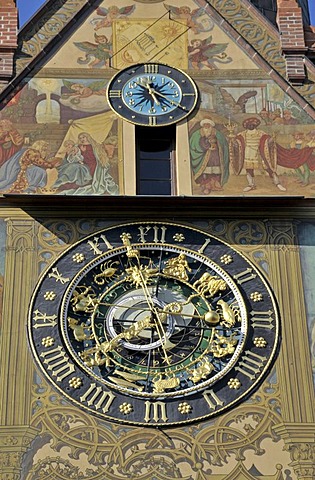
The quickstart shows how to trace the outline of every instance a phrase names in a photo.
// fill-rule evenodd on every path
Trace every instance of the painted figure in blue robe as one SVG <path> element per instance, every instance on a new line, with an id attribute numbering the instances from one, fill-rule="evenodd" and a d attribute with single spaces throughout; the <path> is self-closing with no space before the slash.
<path id="1" fill-rule="evenodd" d="M 77 145 L 71 140 L 66 140 L 64 143 L 65 151 L 65 155 L 62 164 L 57 168 L 58 172 L 58 176 L 57 180 L 54 185 L 54 188 L 69 187 L 82 186 L 89 184 L 92 180 L 92 176 L 88 166 L 84 164 L 84 158 L 78 145 Z"/>
<path id="2" fill-rule="evenodd" d="M 77 144 L 84 159 L 84 165 L 87 166 L 92 177 L 88 183 L 82 186 L 65 190 L 61 192 L 61 194 L 82 195 L 119 195 L 119 188 L 111 174 L 111 168 L 112 156 L 115 149 L 114 140 L 109 138 L 102 143 L 98 142 L 87 132 L 81 132 L 78 136 L 78 140 Z"/>

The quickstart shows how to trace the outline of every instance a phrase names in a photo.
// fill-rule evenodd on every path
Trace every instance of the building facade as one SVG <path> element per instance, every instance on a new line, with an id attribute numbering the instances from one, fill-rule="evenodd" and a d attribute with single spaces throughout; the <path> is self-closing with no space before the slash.
<path id="1" fill-rule="evenodd" d="M 277 0 L 252 0 L 252 2 L 272 23 L 276 25 L 277 7 Z M 310 25 L 310 20 L 309 9 L 307 0 L 300 0 L 298 3 L 301 8 L 302 8 L 302 12 L 303 20 L 306 25 Z"/>
<path id="2" fill-rule="evenodd" d="M 1 241 L 0 418 L 0 478 L 8 480 L 122 479 L 161 480 L 244 479 L 314 480 L 315 436 L 314 382 L 315 362 L 314 238 L 315 154 L 315 78 L 313 29 L 307 24 L 308 10 L 294 0 L 280 0 L 269 7 L 277 15 L 276 29 L 262 2 L 185 0 L 168 4 L 154 0 L 122 0 L 115 6 L 107 0 L 49 0 L 16 37 L 17 11 L 14 0 L 5 0 L 0 7 L 0 105 L 0 237 Z"/>

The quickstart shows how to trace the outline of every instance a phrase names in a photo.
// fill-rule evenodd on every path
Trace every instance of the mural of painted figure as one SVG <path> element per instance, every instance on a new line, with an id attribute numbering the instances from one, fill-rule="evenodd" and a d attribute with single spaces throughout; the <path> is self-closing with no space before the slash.
<path id="1" fill-rule="evenodd" d="M 287 109 L 283 110 L 283 113 L 281 117 L 281 112 L 278 108 L 274 111 L 269 112 L 266 108 L 263 108 L 260 112 L 259 114 L 263 123 L 263 124 L 270 125 L 274 124 L 283 125 L 296 125 L 299 123 L 298 119 L 294 117 L 291 111 Z"/>
<path id="2" fill-rule="evenodd" d="M 106 90 L 105 88 L 100 90 L 101 91 L 94 91 L 90 86 L 86 86 L 82 84 L 77 83 L 73 83 L 67 82 L 68 83 L 68 87 L 71 91 L 71 93 L 64 93 L 61 98 L 67 98 L 72 97 L 73 99 L 73 103 L 78 103 L 80 98 L 87 98 L 93 95 L 94 94 L 100 95 L 104 95 L 106 94 Z"/>
<path id="3" fill-rule="evenodd" d="M 195 182 L 200 185 L 203 194 L 208 194 L 212 191 L 220 191 L 229 178 L 229 150 L 227 141 L 225 137 L 220 131 L 215 128 L 215 124 L 210 118 L 201 120 L 196 130 L 193 129 L 190 138 L 190 151 L 191 161 Z"/>
<path id="4" fill-rule="evenodd" d="M 255 171 L 265 171 L 269 176 L 280 191 L 286 191 L 286 188 L 282 185 L 276 172 L 277 168 L 277 161 L 276 146 L 274 141 L 271 136 L 265 133 L 264 131 L 257 128 L 262 122 L 256 117 L 252 117 L 245 120 L 242 124 L 244 128 L 232 141 L 231 149 L 232 153 L 232 162 L 236 175 L 240 174 L 242 168 L 245 168 L 248 184 L 244 189 L 244 192 L 248 192 L 257 188 L 255 181 Z"/>
<path id="5" fill-rule="evenodd" d="M 108 82 L 103 80 L 99 81 L 89 82 L 88 84 L 84 83 L 72 82 L 68 80 L 63 80 L 64 86 L 70 91 L 62 93 L 60 100 L 61 104 L 72 109 L 87 112 L 95 113 L 109 109 L 106 99 L 106 83 Z"/>
<path id="6" fill-rule="evenodd" d="M 105 35 L 97 35 L 95 32 L 94 36 L 96 44 L 87 41 L 83 42 L 75 42 L 74 45 L 81 50 L 85 52 L 85 57 L 79 57 L 77 61 L 80 64 L 84 65 L 88 64 L 89 67 L 95 67 L 99 68 L 103 66 L 108 66 L 109 62 L 112 52 L 112 47 L 111 43 Z"/>
<path id="7" fill-rule="evenodd" d="M 60 158 L 51 158 L 47 160 L 49 146 L 47 142 L 40 140 L 33 143 L 30 147 L 22 149 L 11 157 L 0 169 L 0 191 L 8 193 L 20 193 L 37 192 L 44 188 L 50 188 L 50 185 L 55 182 L 57 175 L 57 171 L 56 167 L 60 162 Z"/>
<path id="8" fill-rule="evenodd" d="M 78 135 L 78 140 L 77 144 L 79 148 L 85 164 L 88 168 L 91 176 L 91 182 L 84 186 L 74 189 L 67 190 L 65 193 L 79 195 L 87 195 L 91 194 L 106 195 L 115 195 L 119 194 L 119 189 L 112 176 L 110 173 L 110 158 L 109 153 L 111 149 L 106 148 L 103 143 L 98 143 L 90 134 L 83 132 Z"/>
<path id="9" fill-rule="evenodd" d="M 307 186 L 309 183 L 311 171 L 315 171 L 315 135 L 312 136 L 312 131 L 306 137 L 304 133 L 297 130 L 292 136 L 290 144 L 290 148 L 286 148 L 278 144 L 276 145 L 277 159 L 278 165 L 284 167 L 295 170 L 297 181 L 301 186 Z"/>
<path id="10" fill-rule="evenodd" d="M 107 7 L 109 8 L 99 7 L 96 11 L 97 17 L 92 19 L 91 23 L 94 27 L 95 32 L 96 31 L 102 28 L 111 27 L 112 23 L 115 19 L 130 15 L 132 13 L 133 13 L 136 7 L 135 5 L 131 5 L 119 8 L 115 5 Z"/>
<path id="11" fill-rule="evenodd" d="M 306 186 L 309 184 L 311 171 L 315 171 L 315 131 L 311 131 L 307 136 L 302 132 L 296 132 L 293 136 L 292 140 L 290 143 L 291 148 L 286 157 L 283 153 L 283 148 L 278 145 L 278 155 L 285 158 L 290 160 L 290 168 L 294 168 L 298 183 L 302 186 Z M 283 161 L 280 160 L 280 164 L 283 165 Z M 288 166 L 287 160 L 284 166 Z"/>
<path id="12" fill-rule="evenodd" d="M 208 38 L 203 40 L 195 39 L 191 40 L 191 44 L 188 48 L 188 55 L 192 68 L 197 69 L 207 68 L 210 69 L 216 69 L 217 67 L 214 63 L 228 63 L 232 62 L 232 58 L 228 56 L 225 51 L 228 45 L 227 43 L 217 44 L 212 42 L 212 35 Z"/>
<path id="13" fill-rule="evenodd" d="M 64 190 L 68 188 L 73 188 L 89 184 L 92 180 L 92 176 L 90 172 L 88 167 L 84 163 L 84 158 L 78 145 L 76 145 L 72 140 L 66 140 L 63 145 L 65 149 L 64 154 L 64 158 L 62 164 L 57 168 L 58 172 L 58 177 L 53 187 L 53 189 L 63 187 L 60 189 Z"/>
<path id="14" fill-rule="evenodd" d="M 24 143 L 24 139 L 22 135 L 15 129 L 11 121 L 3 118 L 0 122 L 0 167 L 10 158 L 17 152 L 21 149 Z"/>
<path id="15" fill-rule="evenodd" d="M 212 30 L 214 24 L 210 17 L 206 14 L 204 8 L 198 8 L 193 10 L 188 6 L 179 6 L 181 7 L 173 6 L 168 4 L 164 4 L 164 6 L 171 14 L 171 18 L 178 20 L 184 20 L 191 29 L 193 33 L 197 33 L 204 32 Z"/>
<path id="16" fill-rule="evenodd" d="M 297 125 L 299 122 L 293 115 L 291 111 L 292 110 L 285 109 L 283 112 L 283 124 L 286 125 Z"/>

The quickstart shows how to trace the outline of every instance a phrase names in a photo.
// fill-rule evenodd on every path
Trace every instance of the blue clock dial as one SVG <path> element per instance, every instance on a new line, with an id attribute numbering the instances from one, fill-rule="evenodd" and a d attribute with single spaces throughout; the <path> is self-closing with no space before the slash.
<path id="1" fill-rule="evenodd" d="M 116 74 L 109 83 L 107 90 L 107 98 L 109 105 L 118 115 L 126 120 L 139 125 L 152 126 L 162 126 L 172 124 L 181 120 L 190 114 L 196 105 L 198 97 L 198 92 L 195 84 L 191 78 L 186 74 L 179 70 L 163 64 L 148 63 L 150 64 L 139 64 L 123 70 Z"/>
<path id="2" fill-rule="evenodd" d="M 173 80 L 165 75 L 157 74 L 155 75 L 147 75 L 141 76 L 137 75 L 126 84 L 122 90 L 122 99 L 127 107 L 137 113 L 141 113 L 144 115 L 166 115 L 178 108 L 182 108 L 185 112 L 187 106 L 181 105 L 182 97 L 183 99 L 181 87 Z"/>

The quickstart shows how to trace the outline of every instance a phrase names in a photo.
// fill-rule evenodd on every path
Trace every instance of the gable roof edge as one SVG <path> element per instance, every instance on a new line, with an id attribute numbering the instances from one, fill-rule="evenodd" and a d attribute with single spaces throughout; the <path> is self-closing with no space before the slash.
<path id="1" fill-rule="evenodd" d="M 23 36 L 28 30 L 30 24 L 26 24 L 25 29 L 20 30 L 18 37 L 18 48 L 15 56 L 16 74 L 0 93 L 0 104 L 4 101 L 6 97 L 14 96 L 19 85 L 23 85 L 23 81 L 31 72 L 36 73 L 36 67 L 42 68 L 38 64 L 42 61 L 44 57 L 57 47 L 56 42 L 56 38 L 59 37 L 58 45 L 65 33 L 78 21 L 78 17 L 84 16 L 84 14 L 88 15 L 91 7 L 101 2 L 103 0 L 69 0 L 71 1 L 81 8 L 72 12 L 72 14 L 62 26 L 59 32 L 52 36 L 43 48 L 26 64 L 22 67 L 23 61 L 26 63 L 27 53 L 23 49 L 24 45 L 23 40 Z M 43 7 L 36 12 L 33 18 L 37 19 L 39 22 L 46 11 L 51 14 L 51 7 L 56 7 L 56 0 L 50 0 L 43 5 Z M 58 7 L 52 16 L 50 15 L 49 21 L 54 18 L 54 16 L 69 1 L 67 0 L 59 0 L 59 5 Z M 39 33 L 44 24 L 40 25 L 38 29 L 32 38 Z M 22 68 L 18 70 L 19 59 Z"/>
<path id="2" fill-rule="evenodd" d="M 205 0 L 208 5 L 231 25 L 246 42 L 254 48 L 257 52 L 286 82 L 290 86 L 307 102 L 312 109 L 315 109 L 315 65 L 304 55 L 305 66 L 307 67 L 305 84 L 299 85 L 291 85 L 286 78 L 286 62 L 282 50 L 279 32 L 273 24 L 266 19 L 258 9 L 248 0 L 231 0 L 227 3 L 220 0 Z M 195 0 L 198 5 L 203 0 Z M 265 29 L 259 27 L 264 24 Z M 259 19 L 259 23 L 257 25 L 257 19 Z"/>

